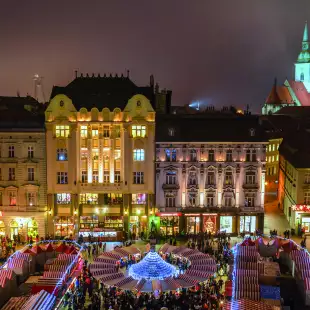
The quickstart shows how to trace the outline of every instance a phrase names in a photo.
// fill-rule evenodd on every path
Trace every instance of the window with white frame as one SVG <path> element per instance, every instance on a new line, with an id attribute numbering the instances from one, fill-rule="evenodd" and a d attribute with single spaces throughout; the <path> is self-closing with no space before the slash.
<path id="1" fill-rule="evenodd" d="M 32 167 L 28 168 L 28 181 L 34 181 L 35 177 L 34 176 L 34 169 L 35 168 Z"/>
<path id="2" fill-rule="evenodd" d="M 121 176 L 120 171 L 115 171 L 114 180 L 115 183 L 120 183 L 121 181 Z"/>
<path id="3" fill-rule="evenodd" d="M 14 158 L 15 156 L 15 146 L 14 145 L 10 145 L 8 151 L 9 149 L 8 156 L 10 158 Z"/>
<path id="4" fill-rule="evenodd" d="M 103 180 L 103 182 L 107 184 L 108 183 L 110 183 L 110 175 L 109 171 L 104 171 Z"/>
<path id="5" fill-rule="evenodd" d="M 109 138 L 110 136 L 110 127 L 108 126 L 104 126 L 103 129 L 103 137 L 105 138 Z"/>
<path id="6" fill-rule="evenodd" d="M 245 196 L 245 207 L 255 207 L 255 194 L 246 193 Z"/>
<path id="7" fill-rule="evenodd" d="M 81 138 L 84 139 L 88 137 L 88 130 L 87 126 L 81 126 L 80 133 Z"/>
<path id="8" fill-rule="evenodd" d="M 144 193 L 140 193 L 138 194 L 132 194 L 132 204 L 145 204 L 146 202 L 146 195 Z"/>
<path id="9" fill-rule="evenodd" d="M 57 204 L 70 204 L 71 202 L 71 194 L 69 193 L 60 193 L 56 194 L 56 200 Z"/>
<path id="10" fill-rule="evenodd" d="M 175 207 L 176 205 L 176 200 L 175 196 L 166 196 L 165 199 L 165 206 L 168 207 Z"/>
<path id="11" fill-rule="evenodd" d="M 68 173 L 66 172 L 57 172 L 57 184 L 68 184 Z"/>
<path id="12" fill-rule="evenodd" d="M 144 184 L 144 172 L 133 172 L 133 184 Z"/>
<path id="13" fill-rule="evenodd" d="M 188 185 L 191 185 L 189 186 L 193 185 L 193 186 L 197 185 L 197 176 L 195 171 L 190 171 L 188 178 Z"/>
<path id="14" fill-rule="evenodd" d="M 174 171 L 168 171 L 166 174 L 166 184 L 176 184 L 176 172 Z"/>
<path id="15" fill-rule="evenodd" d="M 57 161 L 64 161 L 68 160 L 67 153 L 67 149 L 66 149 L 60 148 L 62 149 L 57 149 Z"/>
<path id="16" fill-rule="evenodd" d="M 310 184 L 310 173 L 306 173 L 305 175 L 304 182 L 306 184 Z"/>
<path id="17" fill-rule="evenodd" d="M 80 194 L 80 204 L 98 204 L 98 194 L 94 193 L 82 193 L 84 194 Z"/>
<path id="18" fill-rule="evenodd" d="M 17 204 L 17 195 L 16 191 L 10 191 L 9 194 L 9 205 L 12 206 L 16 206 Z"/>
<path id="19" fill-rule="evenodd" d="M 133 157 L 134 161 L 144 161 L 145 157 L 145 153 L 144 149 L 134 149 L 133 152 Z"/>
<path id="20" fill-rule="evenodd" d="M 310 192 L 305 192 L 304 195 L 304 203 L 308 205 L 310 204 Z"/>
<path id="21" fill-rule="evenodd" d="M 144 138 L 146 135 L 146 126 L 144 125 L 133 125 L 132 128 L 132 137 L 140 137 Z"/>
<path id="22" fill-rule="evenodd" d="M 246 174 L 246 184 L 256 184 L 256 173 L 253 171 L 247 171 Z"/>
<path id="23" fill-rule="evenodd" d="M 27 205 L 30 206 L 35 206 L 36 204 L 36 193 L 32 192 L 28 192 L 27 195 Z"/>
<path id="24" fill-rule="evenodd" d="M 190 161 L 194 162 L 197 161 L 197 150 L 195 149 L 191 149 L 190 152 Z"/>
<path id="25" fill-rule="evenodd" d="M 65 138 L 69 137 L 70 131 L 70 126 L 66 125 L 56 125 L 55 132 L 56 137 L 65 137 Z"/>
<path id="26" fill-rule="evenodd" d="M 33 158 L 34 156 L 34 147 L 32 146 L 28 146 L 28 158 Z"/>
<path id="27" fill-rule="evenodd" d="M 95 170 L 93 171 L 92 180 L 93 183 L 98 183 L 99 181 L 99 175 L 98 170 Z"/>
<path id="28" fill-rule="evenodd" d="M 9 170 L 8 180 L 11 181 L 15 181 L 15 168 L 10 167 Z"/>
<path id="29" fill-rule="evenodd" d="M 83 183 L 87 183 L 88 181 L 87 171 L 86 170 L 82 170 L 81 175 L 81 182 Z"/>
<path id="30" fill-rule="evenodd" d="M 233 206 L 233 197 L 229 195 L 230 196 L 225 196 L 224 199 L 224 205 L 225 207 L 229 207 Z"/>

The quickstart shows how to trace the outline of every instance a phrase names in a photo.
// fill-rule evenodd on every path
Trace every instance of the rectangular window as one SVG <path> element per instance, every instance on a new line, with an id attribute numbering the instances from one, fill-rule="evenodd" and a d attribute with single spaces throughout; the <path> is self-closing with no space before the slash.
<path id="1" fill-rule="evenodd" d="M 81 126 L 81 131 L 80 132 L 81 138 L 85 139 L 86 138 L 88 137 L 88 131 L 87 126 Z"/>
<path id="2" fill-rule="evenodd" d="M 270 143 L 268 147 L 269 151 L 270 153 L 271 151 L 271 147 L 272 147 Z"/>
<path id="3" fill-rule="evenodd" d="M 9 152 L 8 157 L 10 158 L 14 158 L 15 156 L 15 147 L 11 145 L 10 147 L 9 145 Z"/>
<path id="4" fill-rule="evenodd" d="M 224 206 L 227 207 L 231 207 L 232 205 L 232 197 L 230 196 L 228 196 L 224 198 Z"/>
<path id="5" fill-rule="evenodd" d="M 310 204 L 310 192 L 305 192 L 304 195 L 304 204 L 308 204 L 306 205 Z"/>
<path id="6" fill-rule="evenodd" d="M 121 131 L 120 126 L 115 126 L 114 128 L 114 132 L 115 138 L 119 138 L 120 138 L 121 134 Z M 120 139 L 116 139 L 118 140 Z"/>
<path id="7" fill-rule="evenodd" d="M 257 161 L 256 154 L 256 150 L 252 150 L 252 160 L 253 162 Z"/>
<path id="8" fill-rule="evenodd" d="M 189 204 L 190 206 L 195 207 L 196 205 L 197 200 L 197 196 L 196 193 L 189 193 L 189 197 L 188 195 L 189 200 Z"/>
<path id="9" fill-rule="evenodd" d="M 207 185 L 215 185 L 215 174 L 212 170 L 212 172 L 208 172 L 207 177 Z"/>
<path id="10" fill-rule="evenodd" d="M 144 184 L 144 172 L 133 172 L 133 184 Z"/>
<path id="11" fill-rule="evenodd" d="M 166 184 L 176 184 L 176 172 L 174 171 L 169 171 L 171 172 L 167 172 L 166 175 Z"/>
<path id="12" fill-rule="evenodd" d="M 225 174 L 225 185 L 232 185 L 233 183 L 233 176 L 231 171 L 227 171 Z"/>
<path id="13" fill-rule="evenodd" d="M 57 161 L 66 161 L 68 160 L 67 153 L 67 149 L 57 149 Z"/>
<path id="14" fill-rule="evenodd" d="M 132 137 L 145 137 L 146 135 L 146 126 L 142 125 L 133 125 L 132 128 Z"/>
<path id="15" fill-rule="evenodd" d="M 68 184 L 68 173 L 66 172 L 57 172 L 57 184 Z"/>
<path id="16" fill-rule="evenodd" d="M 208 193 L 206 199 L 207 197 L 206 201 L 207 199 L 207 207 L 211 207 L 214 206 L 214 195 L 212 193 Z"/>
<path id="17" fill-rule="evenodd" d="M 228 162 L 232 162 L 233 161 L 232 156 L 232 150 L 227 150 L 226 155 L 226 161 Z"/>
<path id="18" fill-rule="evenodd" d="M 132 204 L 145 204 L 146 200 L 146 195 L 144 194 L 132 194 Z"/>
<path id="19" fill-rule="evenodd" d="M 255 197 L 250 195 L 246 195 L 245 198 L 245 207 L 254 207 L 255 205 Z"/>
<path id="20" fill-rule="evenodd" d="M 15 191 L 10 191 L 9 194 L 9 205 L 12 206 L 16 206 L 17 202 L 17 196 Z"/>
<path id="21" fill-rule="evenodd" d="M 214 161 L 214 150 L 209 150 L 208 153 L 208 161 Z"/>
<path id="22" fill-rule="evenodd" d="M 276 155 L 276 161 L 279 161 L 279 155 Z"/>
<path id="23" fill-rule="evenodd" d="M 28 158 L 33 158 L 34 156 L 34 147 L 32 146 L 28 146 Z"/>
<path id="24" fill-rule="evenodd" d="M 28 168 L 28 181 L 34 181 L 34 168 Z"/>
<path id="25" fill-rule="evenodd" d="M 240 232 L 252 233 L 255 232 L 256 228 L 256 216 L 240 216 Z"/>
<path id="26" fill-rule="evenodd" d="M 116 160 L 120 159 L 121 155 L 121 151 L 119 150 L 115 150 L 114 153 L 114 159 Z"/>
<path id="27" fill-rule="evenodd" d="M 195 162 L 193 161 L 197 161 L 197 151 L 195 149 L 191 149 L 190 152 L 190 161 Z"/>
<path id="28" fill-rule="evenodd" d="M 55 133 L 57 138 L 58 137 L 65 137 L 65 138 L 69 137 L 70 131 L 70 126 L 66 125 L 57 125 L 56 128 Z"/>
<path id="29" fill-rule="evenodd" d="M 86 193 L 84 194 L 80 194 L 80 204 L 98 204 L 98 194 L 90 193 Z"/>
<path id="30" fill-rule="evenodd" d="M 99 181 L 99 175 L 97 170 L 95 171 L 94 169 L 92 179 L 93 184 L 94 183 L 98 183 Z"/>
<path id="31" fill-rule="evenodd" d="M 246 150 L 246 160 L 247 162 L 251 161 L 251 150 Z"/>
<path id="32" fill-rule="evenodd" d="M 246 172 L 246 184 L 255 184 L 256 182 L 256 173 L 254 172 Z"/>
<path id="33" fill-rule="evenodd" d="M 92 138 L 98 138 L 98 129 L 92 129 Z"/>
<path id="34" fill-rule="evenodd" d="M 15 181 L 15 168 L 9 168 L 9 173 L 8 180 L 11 181 Z"/>
<path id="35" fill-rule="evenodd" d="M 144 149 L 134 149 L 133 153 L 133 157 L 134 161 L 144 161 L 145 157 L 145 154 Z"/>
<path id="36" fill-rule="evenodd" d="M 87 183 L 88 182 L 87 171 L 86 170 L 82 170 L 81 175 L 81 182 L 83 183 Z"/>
<path id="37" fill-rule="evenodd" d="M 175 207 L 176 205 L 176 198 L 174 197 L 167 197 L 165 198 L 166 202 L 166 207 Z"/>
<path id="38" fill-rule="evenodd" d="M 69 193 L 60 193 L 56 195 L 57 203 L 58 204 L 70 204 L 71 202 L 71 194 Z"/>
<path id="39" fill-rule="evenodd" d="M 104 183 L 110 183 L 110 175 L 109 171 L 104 171 L 103 180 Z"/>
<path id="40" fill-rule="evenodd" d="M 35 206 L 36 204 L 36 193 L 32 192 L 28 192 L 27 195 L 27 205 L 30 206 Z"/>
<path id="41" fill-rule="evenodd" d="M 272 151 L 275 151 L 275 144 L 273 144 L 272 147 Z"/>
<path id="42" fill-rule="evenodd" d="M 115 171 L 114 180 L 115 183 L 120 183 L 121 182 L 121 178 L 120 171 Z"/>
<path id="43" fill-rule="evenodd" d="M 105 138 L 109 138 L 110 136 L 110 130 L 109 126 L 104 126 L 103 129 L 103 137 Z"/>

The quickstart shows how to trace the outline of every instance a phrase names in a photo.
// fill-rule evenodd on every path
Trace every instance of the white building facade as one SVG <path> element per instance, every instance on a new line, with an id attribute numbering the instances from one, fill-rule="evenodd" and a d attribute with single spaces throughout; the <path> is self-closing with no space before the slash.
<path id="1" fill-rule="evenodd" d="M 160 216 L 159 227 L 162 234 L 172 235 L 182 231 L 189 233 L 196 233 L 210 231 L 214 233 L 219 230 L 229 233 L 253 232 L 257 229 L 263 229 L 264 196 L 265 176 L 265 155 L 267 142 L 260 137 L 257 120 L 245 121 L 241 119 L 221 120 L 181 117 L 161 120 L 157 121 L 156 162 L 156 205 L 158 209 L 157 215 Z M 244 127 L 241 135 L 228 133 L 219 135 L 216 131 L 219 126 L 224 126 L 225 122 L 237 127 Z M 214 129 L 214 137 L 218 136 L 218 141 L 209 141 L 213 133 L 207 129 L 211 125 Z M 191 136 L 185 131 L 195 132 L 197 128 L 200 132 L 199 137 Z M 198 140 L 194 142 L 188 140 Z"/>

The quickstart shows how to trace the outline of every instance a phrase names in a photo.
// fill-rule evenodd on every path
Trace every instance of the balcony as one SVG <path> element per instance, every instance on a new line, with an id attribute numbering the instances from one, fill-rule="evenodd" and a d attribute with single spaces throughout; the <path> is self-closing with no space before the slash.
<path id="1" fill-rule="evenodd" d="M 118 191 L 122 190 L 123 184 L 123 182 L 115 183 L 85 183 L 79 182 L 78 186 L 79 188 L 79 190 L 87 192 L 88 191 L 99 191 L 97 192 L 103 191 L 101 192 L 108 191 Z"/>
<path id="2" fill-rule="evenodd" d="M 180 188 L 179 184 L 163 184 L 162 187 L 163 190 L 176 190 Z"/>
<path id="3" fill-rule="evenodd" d="M 178 207 L 158 207 L 159 212 L 167 212 L 171 213 L 169 212 L 173 213 L 182 211 L 182 207 L 180 206 Z"/>
<path id="4" fill-rule="evenodd" d="M 243 185 L 243 189 L 254 189 L 258 190 L 259 188 L 259 184 L 257 183 L 244 183 Z"/>
<path id="5" fill-rule="evenodd" d="M 245 206 L 240 206 L 240 211 L 243 212 L 257 212 L 262 213 L 264 212 L 264 208 L 260 206 L 255 206 L 251 207 Z"/>
<path id="6" fill-rule="evenodd" d="M 46 207 L 41 206 L 37 205 L 37 206 L 20 205 L 16 206 L 4 205 L 5 206 L 0 206 L 0 211 L 11 212 L 44 212 L 46 211 Z"/>

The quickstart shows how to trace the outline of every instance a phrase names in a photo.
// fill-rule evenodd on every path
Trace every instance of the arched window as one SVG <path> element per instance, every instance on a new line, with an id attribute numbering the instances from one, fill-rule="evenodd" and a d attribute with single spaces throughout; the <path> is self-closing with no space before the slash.
<path id="1" fill-rule="evenodd" d="M 300 76 L 300 81 L 304 81 L 304 73 L 301 73 Z"/>

